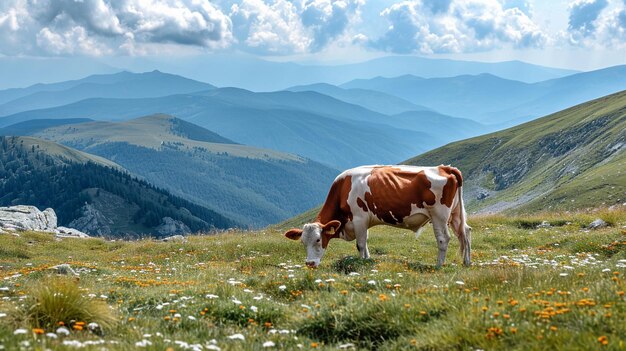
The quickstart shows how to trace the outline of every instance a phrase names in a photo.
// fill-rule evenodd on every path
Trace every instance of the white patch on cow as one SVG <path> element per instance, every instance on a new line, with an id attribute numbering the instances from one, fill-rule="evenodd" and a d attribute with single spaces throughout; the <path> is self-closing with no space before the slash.
<path id="1" fill-rule="evenodd" d="M 324 254 L 325 250 L 322 246 L 321 240 L 322 226 L 318 223 L 310 223 L 304 225 L 301 240 L 305 248 L 307 255 L 306 261 L 307 265 L 311 265 L 316 268 L 320 263 L 321 259 Z"/>
<path id="2" fill-rule="evenodd" d="M 431 191 L 435 194 L 436 204 L 441 204 L 441 200 L 443 196 L 443 189 L 447 182 L 448 178 L 440 175 L 438 167 L 431 167 L 424 170 L 426 175 L 428 179 L 431 183 Z"/>

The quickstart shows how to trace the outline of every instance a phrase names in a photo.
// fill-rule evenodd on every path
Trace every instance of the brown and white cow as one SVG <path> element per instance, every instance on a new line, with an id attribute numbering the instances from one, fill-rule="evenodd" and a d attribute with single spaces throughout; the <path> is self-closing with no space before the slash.
<path id="1" fill-rule="evenodd" d="M 466 215 L 462 198 L 462 176 L 459 170 L 451 166 L 423 167 L 399 165 L 400 166 L 364 166 L 344 171 L 334 180 L 326 200 L 315 222 L 304 225 L 303 229 L 292 229 L 285 233 L 286 237 L 295 240 L 300 239 L 304 245 L 307 253 L 306 265 L 310 267 L 318 266 L 331 238 L 339 238 L 349 241 L 356 240 L 358 250 L 362 258 L 370 258 L 367 245 L 368 229 L 374 226 L 384 224 L 412 230 L 418 234 L 426 223 L 432 222 L 439 250 L 437 265 L 440 266 L 444 263 L 449 241 L 448 224 L 452 227 L 459 241 L 464 265 L 470 265 L 471 229 L 466 223 Z"/>

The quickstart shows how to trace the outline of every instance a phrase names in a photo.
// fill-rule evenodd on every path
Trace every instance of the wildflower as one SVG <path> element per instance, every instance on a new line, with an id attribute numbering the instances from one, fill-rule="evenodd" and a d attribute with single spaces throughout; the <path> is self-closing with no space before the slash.
<path id="1" fill-rule="evenodd" d="M 553 331 L 557 331 L 558 328 L 555 326 L 550 326 L 550 330 Z"/>
<path id="2" fill-rule="evenodd" d="M 63 326 L 61 326 L 56 330 L 56 334 L 59 335 L 64 335 L 66 336 L 70 334 L 70 333 L 69 329 Z"/>
<path id="3" fill-rule="evenodd" d="M 604 336 L 600 336 L 597 340 L 600 344 L 604 346 L 608 344 L 608 339 L 607 337 L 603 335 Z"/>
<path id="4" fill-rule="evenodd" d="M 284 285 L 282 285 L 277 288 L 282 291 L 286 290 L 287 287 Z"/>
<path id="5" fill-rule="evenodd" d="M 39 328 L 36 328 L 32 329 L 32 331 L 34 334 L 39 335 L 44 334 L 44 329 Z"/>
<path id="6" fill-rule="evenodd" d="M 348 290 L 341 290 L 339 293 L 342 295 L 348 295 Z"/>
<path id="7" fill-rule="evenodd" d="M 235 334 L 228 336 L 228 339 L 235 340 L 243 340 L 241 341 L 245 340 L 245 339 L 244 335 L 237 333 L 239 334 Z"/>
<path id="8" fill-rule="evenodd" d="M 20 329 L 16 329 L 14 332 L 14 335 L 19 335 L 26 334 L 29 332 L 25 329 L 21 328 Z"/>
<path id="9" fill-rule="evenodd" d="M 310 344 L 311 348 L 316 348 L 320 345 L 316 342 L 313 342 Z"/>
<path id="10" fill-rule="evenodd" d="M 262 344 L 262 345 L 264 348 L 275 347 L 276 344 L 274 342 L 270 341 L 267 341 Z"/>
<path id="11" fill-rule="evenodd" d="M 153 343 L 148 340 L 142 339 L 144 340 L 139 341 L 135 343 L 135 346 L 140 347 L 145 347 L 153 345 L 151 344 Z"/>
<path id="12" fill-rule="evenodd" d="M 380 294 L 379 296 L 379 300 L 382 302 L 386 301 L 387 299 L 388 301 L 388 297 L 384 294 Z"/>
<path id="13" fill-rule="evenodd" d="M 510 331 L 512 334 L 516 334 L 518 330 L 516 327 L 512 327 L 511 326 Z"/>

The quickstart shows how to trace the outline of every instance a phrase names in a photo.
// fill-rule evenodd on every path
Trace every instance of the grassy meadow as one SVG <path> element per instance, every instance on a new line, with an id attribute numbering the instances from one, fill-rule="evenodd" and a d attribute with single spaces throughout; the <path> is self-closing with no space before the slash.
<path id="1" fill-rule="evenodd" d="M 187 242 L 118 241 L 66 239 L 58 241 L 49 234 L 25 232 L 18 236 L 0 235 L 0 345 L 6 350 L 52 349 L 168 350 L 355 349 L 403 350 L 613 350 L 626 349 L 626 283 L 626 208 L 585 213 L 554 213 L 516 217 L 493 216 L 471 217 L 469 223 L 473 228 L 473 267 L 461 267 L 457 241 L 453 238 L 444 268 L 434 269 L 437 249 L 430 226 L 416 241 L 413 233 L 386 227 L 371 228 L 369 244 L 372 260 L 358 260 L 354 242 L 332 241 L 319 269 L 303 268 L 305 254 L 301 244 L 285 239 L 279 229 L 211 236 L 190 236 Z M 68 263 L 77 274 L 58 275 L 51 266 Z M 606 220 L 611 226 L 594 230 L 585 229 L 596 217 Z"/>

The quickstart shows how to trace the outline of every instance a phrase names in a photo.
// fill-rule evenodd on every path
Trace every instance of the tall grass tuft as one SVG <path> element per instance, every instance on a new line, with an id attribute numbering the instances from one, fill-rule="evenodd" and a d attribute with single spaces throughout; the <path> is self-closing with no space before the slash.
<path id="1" fill-rule="evenodd" d="M 115 315 L 113 311 L 106 302 L 94 299 L 84 296 L 79 287 L 77 282 L 69 278 L 63 277 L 45 278 L 32 289 L 27 301 L 25 313 L 28 321 L 33 327 L 46 329 L 61 325 L 69 326 L 77 322 L 90 323 L 94 322 L 99 324 L 100 328 L 107 329 L 112 328 L 116 321 Z"/>

